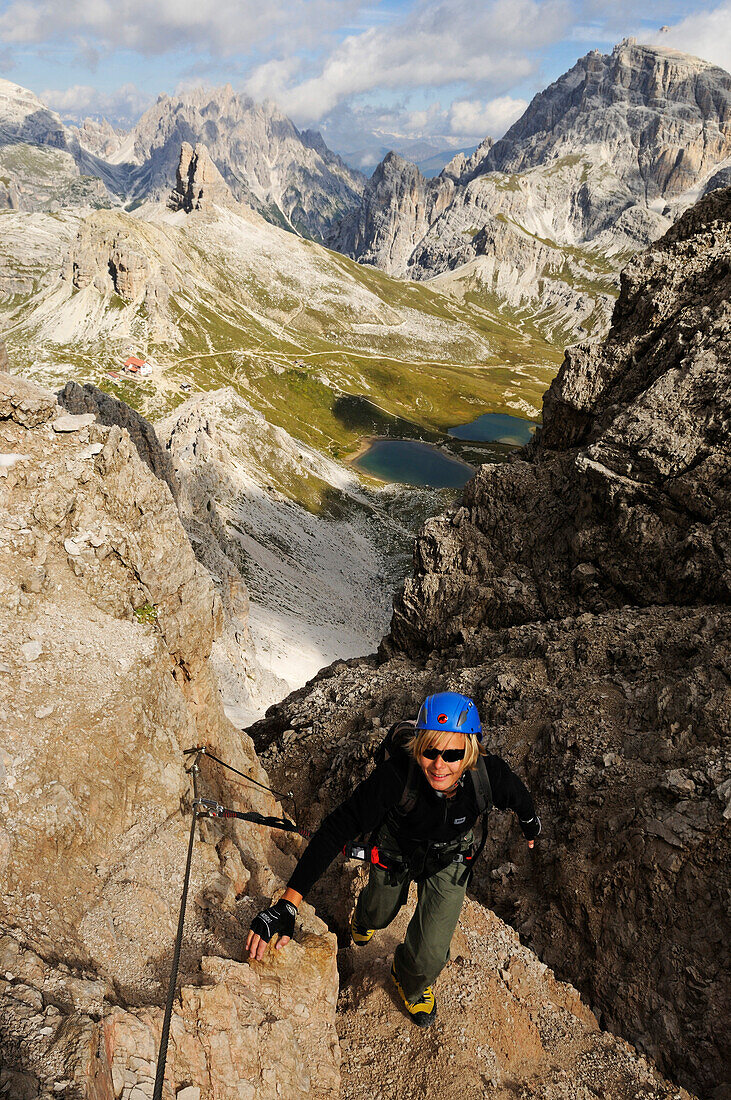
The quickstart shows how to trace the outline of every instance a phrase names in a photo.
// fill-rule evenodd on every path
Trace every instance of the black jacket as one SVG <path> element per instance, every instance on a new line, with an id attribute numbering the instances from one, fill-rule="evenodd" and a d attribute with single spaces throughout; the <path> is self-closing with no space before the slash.
<path id="1" fill-rule="evenodd" d="M 343 847 L 357 837 L 372 834 L 387 818 L 390 832 L 397 837 L 400 849 L 407 860 L 413 849 L 427 841 L 441 844 L 456 841 L 471 829 L 479 815 L 473 784 L 469 776 L 463 776 L 453 797 L 447 798 L 433 790 L 422 774 L 418 801 L 410 813 L 404 815 L 397 810 L 405 787 L 409 761 L 405 752 L 399 751 L 382 763 L 357 787 L 350 797 L 327 816 L 313 836 L 290 878 L 288 887 L 305 896 Z M 495 808 L 514 810 L 523 822 L 535 816 L 533 800 L 525 786 L 504 760 L 494 755 L 486 755 L 485 760 Z"/>

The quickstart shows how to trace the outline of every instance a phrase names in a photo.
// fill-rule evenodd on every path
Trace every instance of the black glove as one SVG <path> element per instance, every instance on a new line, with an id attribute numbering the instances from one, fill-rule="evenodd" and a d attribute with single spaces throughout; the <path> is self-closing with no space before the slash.
<path id="1" fill-rule="evenodd" d="M 541 833 L 541 824 L 539 816 L 535 815 L 526 821 L 519 819 L 520 826 L 523 834 L 526 840 L 533 840 Z"/>
<path id="2" fill-rule="evenodd" d="M 280 899 L 277 903 L 260 912 L 252 921 L 251 930 L 264 941 L 268 943 L 275 934 L 292 938 L 298 909 L 290 902 Z"/>

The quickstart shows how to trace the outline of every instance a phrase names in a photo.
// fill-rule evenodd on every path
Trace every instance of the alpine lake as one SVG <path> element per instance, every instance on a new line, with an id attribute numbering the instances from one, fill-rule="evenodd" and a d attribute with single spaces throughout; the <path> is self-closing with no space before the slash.
<path id="1" fill-rule="evenodd" d="M 453 439 L 459 452 L 460 458 L 436 444 L 420 440 L 379 437 L 364 440 L 364 450 L 352 459 L 352 464 L 365 473 L 382 481 L 431 488 L 460 488 L 475 474 L 477 464 L 505 461 L 512 451 L 530 441 L 539 423 L 504 413 L 484 413 L 471 422 L 448 429 L 448 436 Z"/>

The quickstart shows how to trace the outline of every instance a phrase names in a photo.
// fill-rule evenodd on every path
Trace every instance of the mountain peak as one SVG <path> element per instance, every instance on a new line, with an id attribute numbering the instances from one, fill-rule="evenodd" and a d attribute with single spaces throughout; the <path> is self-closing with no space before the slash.
<path id="1" fill-rule="evenodd" d="M 192 147 L 203 143 L 235 200 L 248 203 L 269 220 L 320 241 L 328 235 L 334 221 L 357 203 L 365 181 L 329 150 L 318 133 L 307 131 L 303 137 L 291 121 L 272 102 L 259 103 L 226 85 L 213 89 L 193 88 L 176 98 L 162 98 L 142 116 L 134 131 L 135 160 L 143 167 L 138 174 L 139 197 L 166 198 L 175 182 L 183 142 Z"/>
<path id="2" fill-rule="evenodd" d="M 32 91 L 5 79 L 0 79 L 0 135 L 4 144 L 21 141 L 25 141 L 31 144 L 48 145 L 61 149 L 67 149 L 67 140 L 66 131 L 58 114 L 46 106 Z"/>
<path id="3" fill-rule="evenodd" d="M 517 173 L 569 155 L 585 155 L 594 149 L 600 158 L 649 201 L 681 194 L 718 162 L 731 154 L 731 77 L 727 72 L 695 57 L 662 47 L 639 44 L 628 38 L 607 55 L 592 51 L 579 59 L 572 68 L 534 98 L 523 115 L 494 146 L 485 162 L 485 169 Z"/>
<path id="4" fill-rule="evenodd" d="M 396 167 L 400 169 L 406 166 L 417 167 L 400 154 L 394 150 L 390 150 L 385 156 L 381 162 L 382 166 Z"/>
<path id="5" fill-rule="evenodd" d="M 212 159 L 206 146 L 198 142 L 194 148 L 187 142 L 183 142 L 176 177 L 176 186 L 168 203 L 175 210 L 183 210 L 188 213 L 194 210 L 210 209 L 215 205 L 232 206 L 235 201 L 231 192 Z"/>

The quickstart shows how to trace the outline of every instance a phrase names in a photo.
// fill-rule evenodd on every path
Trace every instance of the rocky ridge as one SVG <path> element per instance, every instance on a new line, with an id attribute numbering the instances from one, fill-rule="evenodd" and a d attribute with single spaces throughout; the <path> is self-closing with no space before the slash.
<path id="1" fill-rule="evenodd" d="M 483 466 L 454 510 L 427 523 L 415 547 L 414 572 L 398 598 L 380 657 L 336 665 L 274 709 L 251 733 L 274 780 L 320 791 L 315 820 L 364 775 L 385 725 L 415 711 L 426 693 L 451 688 L 474 696 L 487 727 L 489 744 L 527 778 L 544 818 L 544 837 L 530 856 L 506 820 L 496 815 L 474 893 L 511 922 L 542 959 L 580 987 L 604 1026 L 627 1037 L 675 1078 L 705 1096 L 723 1097 L 729 1052 L 724 1020 L 728 994 L 728 935 L 731 698 L 726 670 L 731 656 L 729 544 L 731 301 L 731 190 L 714 192 L 682 217 L 664 238 L 626 267 L 611 332 L 604 344 L 573 348 L 545 398 L 543 429 L 532 446 L 506 466 Z"/>
<path id="2" fill-rule="evenodd" d="M 69 414 L 49 392 L 19 378 L 0 375 L 2 607 L 4 627 L 0 633 L 0 708 L 3 720 L 0 851 L 3 876 L 0 916 L 2 1022 L 0 1026 L 0 1091 L 23 1100 L 67 1094 L 97 1100 L 132 1100 L 150 1094 L 190 822 L 191 777 L 181 750 L 201 743 L 254 779 L 267 783 L 250 744 L 224 717 L 208 656 L 221 625 L 221 606 L 206 570 L 196 562 L 168 486 L 143 464 L 125 428 L 101 425 L 92 412 Z M 167 1096 L 196 1084 L 204 1097 L 332 1097 L 337 1091 L 339 1057 L 333 1017 L 337 983 L 333 938 L 307 908 L 299 937 L 286 959 L 252 968 L 237 961 L 251 916 L 286 877 L 297 845 L 284 835 L 242 823 L 225 829 L 212 822 L 201 826 L 203 843 L 196 846 L 181 971 L 181 997 L 173 1018 Z M 203 760 L 197 793 L 267 814 L 282 812 L 271 796 L 255 786 L 232 783 Z"/>
<path id="3" fill-rule="evenodd" d="M 515 173 L 577 153 L 577 147 L 600 148 L 602 159 L 629 190 L 650 204 L 659 198 L 668 203 L 681 196 L 731 154 L 731 74 L 701 59 L 666 48 L 639 44 L 628 38 L 606 56 L 596 49 L 579 60 L 574 67 L 533 99 L 526 111 L 473 170 L 475 175 L 487 170 Z"/>
<path id="4" fill-rule="evenodd" d="M 88 383 L 82 386 L 70 380 L 57 395 L 58 402 L 73 415 L 93 414 L 98 422 L 108 427 L 117 426 L 126 430 L 140 458 L 150 469 L 154 475 L 165 482 L 177 503 L 180 492 L 180 486 L 169 455 L 163 448 L 152 425 L 136 411 L 123 402 Z"/>
<path id="5" fill-rule="evenodd" d="M 56 309 L 51 313 L 45 309 L 48 326 L 59 342 L 83 334 L 88 338 L 91 331 L 105 330 L 117 347 L 126 335 L 127 340 L 140 335 L 139 313 L 144 313 L 147 338 L 158 342 L 179 340 L 179 329 L 170 316 L 174 311 L 174 304 L 191 286 L 190 276 L 185 273 L 186 259 L 176 241 L 144 228 L 142 223 L 125 217 L 116 211 L 99 211 L 80 221 L 75 242 L 63 258 L 59 280 L 49 280 Z M 72 335 L 63 321 L 60 299 L 76 291 L 87 291 L 90 309 L 82 311 L 74 301 L 69 311 Z M 119 365 L 119 352 L 114 365 Z M 126 314 L 123 306 L 130 306 Z"/>
<path id="6" fill-rule="evenodd" d="M 261 715 L 269 704 L 308 679 L 337 656 L 375 649 L 388 622 L 391 592 L 405 572 L 407 551 L 419 522 L 390 518 L 398 490 L 380 495 L 363 489 L 354 475 L 269 423 L 231 388 L 193 396 L 155 427 L 129 406 L 89 383 L 68 382 L 58 395 L 58 402 L 73 415 L 94 415 L 99 423 L 126 429 L 142 461 L 169 486 L 196 557 L 211 577 L 223 613 L 211 651 L 211 663 L 226 711 L 239 727 Z M 285 494 L 287 486 L 298 488 L 304 481 L 311 495 L 309 507 Z"/>
<path id="7" fill-rule="evenodd" d="M 0 84 L 0 206 L 27 211 L 79 206 L 119 206 L 122 202 L 165 201 L 175 185 L 181 145 L 205 143 L 213 163 L 206 163 L 207 174 L 218 169 L 237 201 L 243 201 L 274 223 L 320 241 L 330 233 L 335 222 L 358 202 L 365 179 L 329 150 L 318 133 L 299 130 L 271 104 L 260 104 L 234 93 L 229 85 L 209 93 L 200 88 L 176 98 L 161 95 L 128 135 L 117 132 L 107 123 L 84 122 L 81 127 L 67 126 L 29 90 L 4 80 Z"/>
<path id="8" fill-rule="evenodd" d="M 122 151 L 127 135 L 125 131 L 114 127 L 105 119 L 86 118 L 77 126 L 68 126 L 68 130 L 82 148 L 94 155 L 109 160 L 113 158 Z"/>
<path id="9" fill-rule="evenodd" d="M 118 204 L 117 174 L 107 161 L 80 144 L 77 135 L 64 125 L 57 113 L 52 111 L 30 91 L 7 80 L 0 80 L 0 169 L 2 176 L 0 187 L 0 201 L 14 209 L 31 210 L 56 210 L 69 206 L 107 206 Z"/>

